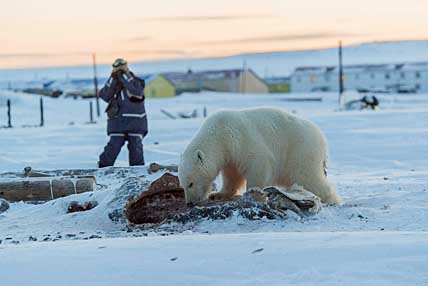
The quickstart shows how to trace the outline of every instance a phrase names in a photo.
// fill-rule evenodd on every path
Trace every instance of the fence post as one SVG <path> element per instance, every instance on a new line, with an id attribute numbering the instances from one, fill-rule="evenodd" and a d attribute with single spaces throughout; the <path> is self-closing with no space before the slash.
<path id="1" fill-rule="evenodd" d="M 203 117 L 206 118 L 207 116 L 207 110 L 206 106 L 204 106 L 203 111 Z"/>
<path id="2" fill-rule="evenodd" d="M 9 98 L 7 101 L 7 107 L 8 123 L 8 128 L 12 128 L 11 119 L 11 102 Z"/>
<path id="3" fill-rule="evenodd" d="M 342 43 L 340 40 L 339 45 L 338 53 L 339 59 L 339 65 L 338 70 L 339 76 L 338 81 L 339 79 L 339 109 L 341 109 L 342 108 L 341 103 L 342 105 L 342 100 L 344 89 L 344 79 L 343 64 L 342 47 Z"/>
<path id="4" fill-rule="evenodd" d="M 93 105 L 92 101 L 88 102 L 90 103 L 90 108 L 89 106 L 90 110 L 90 123 L 93 123 L 94 122 L 93 117 Z"/>
<path id="5" fill-rule="evenodd" d="M 40 97 L 40 127 L 43 127 L 44 125 L 44 110 L 43 99 L 44 98 Z"/>
<path id="6" fill-rule="evenodd" d="M 92 54 L 93 62 L 94 82 L 94 89 L 96 101 L 97 118 L 98 117 L 100 117 L 100 112 L 99 97 L 98 86 L 97 71 L 96 58 L 96 54 L 94 53 Z"/>

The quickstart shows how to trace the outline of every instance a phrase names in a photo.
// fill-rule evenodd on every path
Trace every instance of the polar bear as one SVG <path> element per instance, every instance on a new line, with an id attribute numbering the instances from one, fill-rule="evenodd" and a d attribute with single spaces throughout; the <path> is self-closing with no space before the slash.
<path id="1" fill-rule="evenodd" d="M 181 156 L 178 170 L 180 183 L 184 189 L 187 203 L 197 203 L 208 199 L 221 200 L 228 200 L 239 194 L 240 189 L 246 185 L 247 190 L 254 187 L 281 186 L 287 187 L 296 183 L 318 196 L 324 204 L 340 204 L 341 200 L 336 193 L 334 186 L 329 183 L 326 178 L 327 146 L 326 140 L 318 127 L 309 121 L 299 118 L 279 109 L 268 107 L 260 107 L 251 109 L 237 110 L 225 110 L 217 112 L 206 119 Z M 224 183 L 220 192 L 213 192 L 212 183 L 220 172 Z"/>

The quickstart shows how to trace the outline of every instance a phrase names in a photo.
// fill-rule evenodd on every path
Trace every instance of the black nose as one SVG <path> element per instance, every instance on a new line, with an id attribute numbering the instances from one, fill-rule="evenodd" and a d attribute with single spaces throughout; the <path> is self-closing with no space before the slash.
<path id="1" fill-rule="evenodd" d="M 190 202 L 186 204 L 188 208 L 189 207 L 193 207 L 195 205 L 191 202 Z"/>

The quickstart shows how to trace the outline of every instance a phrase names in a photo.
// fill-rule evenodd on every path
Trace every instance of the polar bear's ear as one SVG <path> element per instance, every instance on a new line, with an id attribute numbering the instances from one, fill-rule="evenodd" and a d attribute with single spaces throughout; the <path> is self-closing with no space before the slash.
<path id="1" fill-rule="evenodd" d="M 205 155 L 201 150 L 197 150 L 196 153 L 196 158 L 201 165 L 203 165 L 205 160 Z"/>

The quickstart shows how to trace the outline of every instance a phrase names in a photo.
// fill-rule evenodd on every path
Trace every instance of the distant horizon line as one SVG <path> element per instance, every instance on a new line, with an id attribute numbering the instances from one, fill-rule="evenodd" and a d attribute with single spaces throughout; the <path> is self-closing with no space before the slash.
<path id="1" fill-rule="evenodd" d="M 321 47 L 309 48 L 300 48 L 288 50 L 278 50 L 254 52 L 245 52 L 233 54 L 213 56 L 178 58 L 180 57 L 173 58 L 146 60 L 136 60 L 131 62 L 131 64 L 149 63 L 158 62 L 181 61 L 195 60 L 227 58 L 243 56 L 258 55 L 264 54 L 287 53 L 298 52 L 319 51 L 331 49 L 339 47 L 339 41 L 337 41 L 337 45 L 333 45 Z M 418 42 L 428 41 L 428 38 L 417 38 L 415 39 L 391 39 L 368 41 L 364 41 L 346 44 L 342 43 L 342 47 L 346 48 L 354 46 L 369 45 L 378 43 L 382 43 L 386 44 L 391 43 Z M 9 71 L 32 70 L 36 70 L 58 68 L 88 67 L 92 67 L 92 64 L 88 63 L 89 64 L 63 64 L 43 66 L 33 66 L 13 68 L 0 68 L 0 71 Z M 105 62 L 99 62 L 97 66 L 104 65 L 108 65 L 111 63 Z M 94 54 L 90 52 L 87 52 L 88 56 Z M 84 52 L 78 52 L 81 54 Z M 427 58 L 428 61 L 428 55 Z"/>

